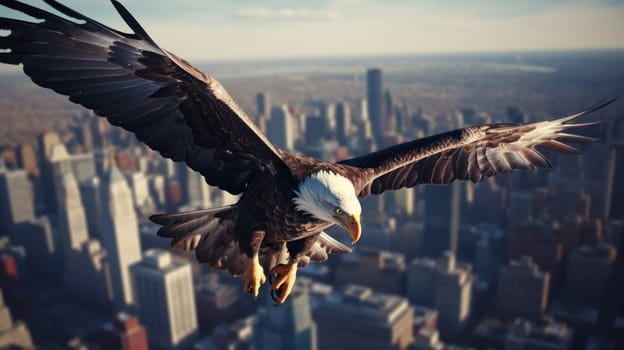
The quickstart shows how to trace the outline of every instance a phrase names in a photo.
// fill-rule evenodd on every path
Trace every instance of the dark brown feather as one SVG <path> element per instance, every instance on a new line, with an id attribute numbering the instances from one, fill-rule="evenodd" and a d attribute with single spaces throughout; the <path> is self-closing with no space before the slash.
<path id="1" fill-rule="evenodd" d="M 0 29 L 9 30 L 11 34 L 0 38 L 0 48 L 9 50 L 0 52 L 0 63 L 23 64 L 24 71 L 37 84 L 68 96 L 71 101 L 93 110 L 96 115 L 105 116 L 113 124 L 135 133 L 136 137 L 164 156 L 175 161 L 184 161 L 193 169 L 203 174 L 209 183 L 235 194 L 242 193 L 254 174 L 262 169 L 289 174 L 276 149 L 235 103 L 219 83 L 175 55 L 160 48 L 124 7 L 114 0 L 113 5 L 134 33 L 128 34 L 112 29 L 53 0 L 45 0 L 48 4 L 66 16 L 85 22 L 77 23 L 15 0 L 0 0 L 0 5 L 16 10 L 42 21 L 37 23 L 8 18 L 0 18 Z"/>

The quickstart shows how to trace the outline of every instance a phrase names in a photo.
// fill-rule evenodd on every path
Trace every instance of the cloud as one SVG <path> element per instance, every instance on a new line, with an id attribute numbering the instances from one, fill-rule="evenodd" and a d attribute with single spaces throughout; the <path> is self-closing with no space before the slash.
<path id="1" fill-rule="evenodd" d="M 293 9 L 287 8 L 278 9 L 260 8 L 243 8 L 237 10 L 235 13 L 236 17 L 248 19 L 273 20 L 333 20 L 339 17 L 337 13 L 333 11 L 317 10 L 312 10 L 308 8 Z"/>

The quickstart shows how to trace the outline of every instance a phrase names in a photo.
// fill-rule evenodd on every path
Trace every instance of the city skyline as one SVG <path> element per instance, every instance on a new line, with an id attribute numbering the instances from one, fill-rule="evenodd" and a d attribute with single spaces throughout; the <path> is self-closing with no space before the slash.
<path id="1" fill-rule="evenodd" d="M 299 5 L 277 0 L 268 0 L 252 3 L 240 1 L 211 1 L 205 2 L 179 1 L 174 3 L 162 1 L 150 2 L 143 0 L 122 1 L 144 26 L 157 42 L 165 48 L 194 61 L 211 61 L 306 57 L 333 57 L 338 56 L 478 52 L 516 52 L 542 50 L 609 49 L 624 48 L 624 42 L 619 34 L 624 31 L 624 2 L 615 0 L 602 0 L 590 2 L 567 0 L 553 2 L 541 0 L 521 3 L 498 2 L 487 0 L 467 3 L 449 0 L 416 2 L 396 0 L 389 3 L 376 0 L 327 0 Z M 127 29 L 108 1 L 79 1 L 71 0 L 64 3 L 93 18 L 121 30 Z M 27 0 L 28 4 L 41 5 L 37 0 Z M 0 10 L 0 15 L 14 14 L 10 11 Z"/>
<path id="2" fill-rule="evenodd" d="M 584 130 L 601 141 L 578 145 L 582 155 L 546 154 L 554 169 L 500 175 L 478 183 L 456 181 L 452 186 L 417 186 L 362 201 L 362 237 L 351 254 L 333 255 L 324 263 L 300 267 L 292 298 L 279 308 L 272 307 L 270 288 L 262 287 L 258 300 L 243 291 L 241 280 L 196 261 L 196 255 L 173 250 L 147 217 L 155 213 L 187 211 L 227 205 L 238 198 L 207 184 L 200 174 L 160 156 L 125 131 L 88 112 L 55 108 L 38 87 L 24 88 L 24 78 L 0 80 L 0 131 L 9 136 L 0 141 L 0 347 L 13 343 L 40 348 L 107 349 L 107 344 L 123 342 L 131 349 L 178 347 L 185 350 L 288 348 L 337 349 L 349 345 L 364 349 L 437 350 L 462 350 L 488 348 L 615 349 L 623 346 L 624 249 L 623 160 L 624 128 L 621 99 L 579 121 L 611 120 Z M 550 120 L 577 111 L 621 92 L 624 86 L 623 51 L 524 56 L 524 62 L 507 56 L 430 60 L 316 62 L 318 70 L 284 70 L 266 75 L 230 77 L 225 84 L 261 131 L 275 144 L 292 152 L 332 161 L 346 159 L 387 146 L 470 125 Z M 326 233 L 348 245 L 350 237 L 334 226 Z M 525 9 L 529 12 L 545 8 L 540 1 Z M 247 69 L 231 63 L 225 70 Z M 441 162 L 419 162 L 424 167 Z"/>

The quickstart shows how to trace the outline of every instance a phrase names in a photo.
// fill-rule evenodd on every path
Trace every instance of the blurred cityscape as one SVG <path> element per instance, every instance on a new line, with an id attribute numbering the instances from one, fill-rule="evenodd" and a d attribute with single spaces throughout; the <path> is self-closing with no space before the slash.
<path id="1" fill-rule="evenodd" d="M 53 349 L 239 349 L 471 349 L 544 350 L 624 348 L 624 104 L 621 100 L 585 119 L 615 119 L 587 131 L 602 141 L 578 147 L 585 153 L 579 156 L 548 154 L 554 169 L 497 176 L 477 184 L 458 182 L 443 187 L 427 185 L 363 199 L 363 236 L 351 255 L 331 256 L 327 262 L 300 269 L 296 288 L 286 303 L 275 308 L 265 285 L 258 300 L 243 292 L 243 281 L 196 262 L 194 255 L 170 250 L 168 240 L 156 236 L 157 227 L 147 219 L 151 214 L 216 207 L 237 201 L 236 197 L 207 185 L 201 176 L 184 165 L 165 160 L 136 140 L 134 136 L 31 84 L 16 71 L 2 74 L 0 107 L 0 348 Z M 218 78 L 277 147 L 327 160 L 340 160 L 408 140 L 480 123 L 527 122 L 567 115 L 624 92 L 624 51 L 516 54 L 417 56 L 225 63 L 199 65 Z M 328 232 L 345 243 L 350 239 L 339 228 Z"/>

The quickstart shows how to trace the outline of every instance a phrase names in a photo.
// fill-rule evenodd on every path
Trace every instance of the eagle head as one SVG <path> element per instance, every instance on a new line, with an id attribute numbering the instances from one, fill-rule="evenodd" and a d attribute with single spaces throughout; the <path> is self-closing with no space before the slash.
<path id="1" fill-rule="evenodd" d="M 303 180 L 295 191 L 296 195 L 293 200 L 297 210 L 304 212 L 318 219 L 333 223 L 342 227 L 350 234 L 353 245 L 359 240 L 361 233 L 360 219 L 361 207 L 353 184 L 350 180 L 343 176 L 327 170 L 320 170 L 310 175 Z"/>

